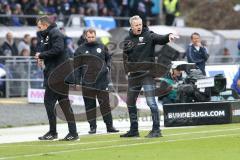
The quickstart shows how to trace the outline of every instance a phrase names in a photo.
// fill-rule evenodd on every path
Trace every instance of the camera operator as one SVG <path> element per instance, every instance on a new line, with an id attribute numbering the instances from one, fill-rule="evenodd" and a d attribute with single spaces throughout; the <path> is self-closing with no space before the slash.
<path id="1" fill-rule="evenodd" d="M 182 81 L 182 73 L 183 71 L 179 69 L 177 65 L 173 65 L 172 68 L 169 73 L 166 73 L 168 74 L 164 76 L 161 80 L 166 82 L 168 85 L 172 86 L 172 90 L 166 95 L 158 97 L 158 100 L 162 101 L 162 104 L 173 103 L 177 102 L 176 101 L 177 92 L 177 88 L 178 84 Z"/>

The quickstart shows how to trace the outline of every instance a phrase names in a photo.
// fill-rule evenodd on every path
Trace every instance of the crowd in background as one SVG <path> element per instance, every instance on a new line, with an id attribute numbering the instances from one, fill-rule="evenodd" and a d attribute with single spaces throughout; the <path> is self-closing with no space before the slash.
<path id="1" fill-rule="evenodd" d="M 0 45 L 0 56 L 34 56 L 36 52 L 37 48 L 37 39 L 36 37 L 32 37 L 28 34 L 25 34 L 22 40 L 21 40 L 17 43 L 15 40 L 14 35 L 10 32 L 9 31 L 6 35 L 4 42 L 1 44 Z"/>
<path id="2" fill-rule="evenodd" d="M 8 32 L 5 36 L 4 42 L 0 44 L 0 56 L 23 56 L 27 57 L 29 56 L 33 56 L 36 54 L 38 45 L 37 37 L 32 37 L 28 34 L 25 34 L 23 38 L 19 41 L 16 41 L 13 34 L 14 33 Z M 64 28 L 60 28 L 60 29 L 65 36 L 65 38 L 66 52 L 70 55 L 68 56 L 72 57 L 74 52 L 76 48 L 76 46 L 75 46 L 72 38 L 67 36 L 65 33 L 65 32 Z"/>
<path id="3" fill-rule="evenodd" d="M 23 18 L 18 15 L 42 15 L 46 14 L 53 15 L 57 15 L 58 18 L 63 19 L 73 14 L 77 14 L 87 16 L 104 16 L 123 17 L 127 17 L 132 16 L 136 14 L 140 15 L 144 19 L 153 16 L 151 10 L 154 5 L 153 0 L 0 0 L 0 15 L 9 15 L 9 17 L 0 17 L 0 24 L 5 25 L 19 26 L 26 25 L 35 25 L 36 18 Z"/>

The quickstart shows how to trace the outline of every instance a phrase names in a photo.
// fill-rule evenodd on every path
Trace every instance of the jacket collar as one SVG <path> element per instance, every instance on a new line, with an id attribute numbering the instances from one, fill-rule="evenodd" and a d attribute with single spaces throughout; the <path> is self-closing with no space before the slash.
<path id="1" fill-rule="evenodd" d="M 90 47 L 95 46 L 98 44 L 97 41 L 91 43 L 85 42 L 86 45 Z"/>
<path id="2" fill-rule="evenodd" d="M 57 27 L 58 26 L 54 23 L 50 25 L 47 29 L 43 31 L 39 31 L 39 33 L 42 37 L 46 37 L 53 28 Z"/>

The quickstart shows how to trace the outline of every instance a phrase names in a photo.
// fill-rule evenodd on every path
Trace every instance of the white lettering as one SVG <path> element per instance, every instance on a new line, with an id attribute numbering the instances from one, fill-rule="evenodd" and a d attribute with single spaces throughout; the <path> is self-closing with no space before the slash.
<path id="1" fill-rule="evenodd" d="M 225 115 L 225 111 L 223 110 L 219 110 L 221 111 L 204 111 L 188 112 L 180 112 L 168 113 L 168 119 L 173 119 L 188 118 L 197 118 L 212 117 L 224 117 Z M 239 109 L 239 113 L 240 115 L 240 111 Z"/>

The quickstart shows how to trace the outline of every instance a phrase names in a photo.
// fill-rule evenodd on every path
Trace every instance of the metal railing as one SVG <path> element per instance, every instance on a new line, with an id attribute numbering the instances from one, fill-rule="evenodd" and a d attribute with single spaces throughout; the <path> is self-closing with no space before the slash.
<path id="1" fill-rule="evenodd" d="M 2 97 L 23 97 L 27 95 L 28 88 L 42 88 L 43 86 L 43 74 L 40 68 L 37 67 L 36 60 L 35 60 L 31 57 L 13 56 L 15 57 L 9 56 L 0 56 L 0 68 L 2 69 L 3 73 L 1 77 L 0 78 L 0 92 Z M 5 70 L 5 75 L 4 73 Z"/>
<path id="2" fill-rule="evenodd" d="M 0 97 L 25 97 L 27 94 L 28 88 L 34 88 L 39 89 L 43 88 L 43 71 L 37 66 L 36 61 L 33 57 L 11 56 L 0 56 Z M 112 85 L 116 87 L 117 91 L 125 90 L 126 84 L 125 74 L 123 65 L 121 59 L 116 60 L 113 56 L 111 68 L 112 68 L 110 76 L 112 83 Z M 231 64 L 239 64 L 240 56 L 210 56 L 207 65 L 218 64 L 226 65 Z"/>

